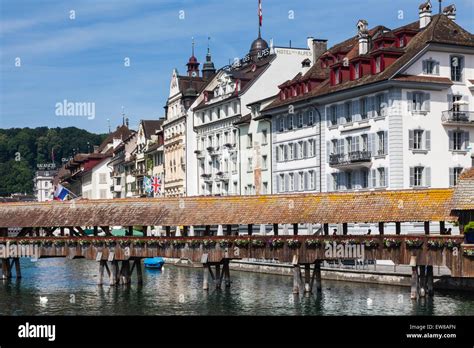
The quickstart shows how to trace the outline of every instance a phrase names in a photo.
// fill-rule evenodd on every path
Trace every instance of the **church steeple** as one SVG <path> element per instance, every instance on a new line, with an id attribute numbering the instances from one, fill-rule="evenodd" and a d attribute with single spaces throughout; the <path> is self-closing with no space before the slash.
<path id="1" fill-rule="evenodd" d="M 204 79 L 209 79 L 213 76 L 215 75 L 216 71 L 214 64 L 212 61 L 209 44 L 210 38 L 209 36 L 208 39 L 208 44 L 206 57 L 206 61 L 203 65 L 202 71 L 202 75 Z"/>
<path id="2" fill-rule="evenodd" d="M 187 64 L 187 70 L 188 76 L 192 77 L 196 77 L 199 76 L 199 66 L 200 64 L 194 54 L 194 37 L 192 40 L 192 55 L 189 59 Z"/>

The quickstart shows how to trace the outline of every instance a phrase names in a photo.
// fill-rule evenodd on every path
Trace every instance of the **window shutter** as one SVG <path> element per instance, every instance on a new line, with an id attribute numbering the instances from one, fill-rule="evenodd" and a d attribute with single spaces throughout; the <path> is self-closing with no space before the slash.
<path id="1" fill-rule="evenodd" d="M 431 139 L 430 135 L 431 131 L 427 130 L 426 132 L 425 130 L 425 149 L 428 151 L 432 150 L 431 149 Z"/>
<path id="2" fill-rule="evenodd" d="M 430 93 L 424 93 L 423 96 L 423 103 L 422 110 L 428 112 L 430 112 Z"/>
<path id="3" fill-rule="evenodd" d="M 465 131 L 464 133 L 463 131 L 463 148 L 464 150 L 468 150 L 469 144 L 470 139 L 469 138 L 470 135 L 469 131 Z"/>
<path id="4" fill-rule="evenodd" d="M 388 154 L 388 131 L 384 131 L 384 155 Z"/>
<path id="5" fill-rule="evenodd" d="M 284 190 L 285 192 L 289 190 L 289 175 L 287 174 L 285 174 L 285 190 Z"/>
<path id="6" fill-rule="evenodd" d="M 439 62 L 435 62 L 435 72 L 433 72 L 437 75 L 439 75 L 439 67 L 440 63 Z"/>
<path id="7" fill-rule="evenodd" d="M 447 97 L 448 107 L 448 111 L 451 110 L 452 110 L 453 106 L 453 94 L 448 94 Z"/>
<path id="8" fill-rule="evenodd" d="M 376 154 L 376 146 L 375 137 L 375 133 L 370 133 L 368 136 L 368 147 L 370 152 L 371 150 L 371 156 L 375 156 Z"/>
<path id="9" fill-rule="evenodd" d="M 449 145 L 449 149 L 451 152 L 454 148 L 454 144 L 453 131 L 448 131 Z"/>
<path id="10" fill-rule="evenodd" d="M 414 147 L 414 132 L 413 130 L 409 130 L 409 148 L 411 151 Z"/>
<path id="11" fill-rule="evenodd" d="M 376 169 L 372 169 L 371 172 L 371 187 L 376 188 L 377 186 L 377 173 Z"/>
<path id="12" fill-rule="evenodd" d="M 308 189 L 308 174 L 306 171 L 304 174 L 304 190 L 307 191 Z"/>
<path id="13" fill-rule="evenodd" d="M 305 141 L 303 143 L 303 158 L 307 158 L 308 156 L 308 143 L 309 142 Z"/>
<path id="14" fill-rule="evenodd" d="M 427 61 L 425 60 L 422 61 L 422 66 L 423 74 L 427 74 Z"/>
<path id="15" fill-rule="evenodd" d="M 352 103 L 352 111 L 353 115 L 352 117 L 354 121 L 359 121 L 361 120 L 360 109 L 360 101 L 358 100 L 354 100 Z"/>
<path id="16" fill-rule="evenodd" d="M 328 107 L 325 108 L 325 114 L 328 128 L 330 126 L 331 126 L 330 108 Z"/>
<path id="17" fill-rule="evenodd" d="M 354 149 L 355 147 L 355 151 L 359 151 L 360 149 L 359 142 L 360 136 L 354 136 L 353 139 L 353 143 L 355 144 Z"/>
<path id="18" fill-rule="evenodd" d="M 389 187 L 389 168 L 387 167 L 383 168 L 385 169 L 385 187 Z"/>
<path id="19" fill-rule="evenodd" d="M 454 186 L 454 168 L 449 168 L 449 184 L 450 186 Z"/>
<path id="20" fill-rule="evenodd" d="M 431 187 L 431 169 L 430 167 L 426 167 L 424 171 L 425 173 L 425 186 L 430 187 Z"/>
<path id="21" fill-rule="evenodd" d="M 276 147 L 275 150 L 275 157 L 277 162 L 279 162 L 280 158 L 279 160 L 279 147 Z"/>
<path id="22" fill-rule="evenodd" d="M 411 113 L 412 109 L 413 93 L 411 92 L 407 92 L 407 109 L 409 113 L 410 111 Z"/>
<path id="23" fill-rule="evenodd" d="M 410 187 L 413 187 L 414 185 L 414 167 L 411 167 L 409 168 L 410 172 Z"/>

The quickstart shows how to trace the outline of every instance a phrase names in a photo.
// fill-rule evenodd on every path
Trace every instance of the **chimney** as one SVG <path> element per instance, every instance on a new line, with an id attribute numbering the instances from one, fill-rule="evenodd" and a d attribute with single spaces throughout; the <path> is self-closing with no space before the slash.
<path id="1" fill-rule="evenodd" d="M 311 64 L 314 65 L 319 57 L 325 52 L 327 51 L 327 40 L 321 39 L 314 39 L 314 37 L 308 37 L 307 40 L 307 45 L 310 50 L 311 54 Z"/>
<path id="2" fill-rule="evenodd" d="M 455 21 L 456 17 L 456 8 L 454 4 L 448 6 L 443 9 L 443 14 L 449 18 L 450 20 Z"/>
<path id="3" fill-rule="evenodd" d="M 357 26 L 358 31 L 359 49 L 359 55 L 364 55 L 368 53 L 369 49 L 369 40 L 368 21 L 362 19 L 358 21 Z"/>
<path id="4" fill-rule="evenodd" d="M 430 0 L 428 0 L 420 5 L 419 8 L 419 17 L 420 29 L 424 28 L 430 23 L 431 19 L 432 5 Z"/>

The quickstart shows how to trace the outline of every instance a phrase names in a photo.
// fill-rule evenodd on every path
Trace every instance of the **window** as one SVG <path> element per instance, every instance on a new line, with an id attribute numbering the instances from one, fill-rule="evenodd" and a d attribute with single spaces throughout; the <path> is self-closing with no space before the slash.
<path id="1" fill-rule="evenodd" d="M 378 178 L 379 186 L 381 187 L 385 187 L 386 185 L 386 181 L 385 168 L 378 168 L 377 170 L 378 174 Z"/>
<path id="2" fill-rule="evenodd" d="M 337 125 L 337 105 L 332 105 L 330 108 L 330 121 L 332 126 Z"/>
<path id="3" fill-rule="evenodd" d="M 315 172 L 313 171 L 309 171 L 309 188 L 310 190 L 314 190 L 315 188 Z"/>
<path id="4" fill-rule="evenodd" d="M 314 121 L 314 115 L 313 111 L 309 111 L 308 114 L 308 125 L 313 125 Z"/>
<path id="5" fill-rule="evenodd" d="M 332 181 L 333 185 L 332 187 L 334 191 L 336 191 L 340 189 L 340 186 L 339 177 L 338 173 L 333 173 L 332 176 Z"/>
<path id="6" fill-rule="evenodd" d="M 279 131 L 282 132 L 284 131 L 284 125 L 285 121 L 284 117 L 280 117 L 279 120 Z"/>
<path id="7" fill-rule="evenodd" d="M 375 73 L 380 73 L 382 69 L 382 60 L 381 56 L 377 56 L 379 57 L 376 57 L 375 62 Z"/>
<path id="8" fill-rule="evenodd" d="M 429 60 L 424 60 L 422 63 L 423 74 L 432 75 L 439 75 L 439 62 L 436 61 L 432 59 L 427 59 Z"/>
<path id="9" fill-rule="evenodd" d="M 338 68 L 336 69 L 334 69 L 334 80 L 335 84 L 339 84 L 341 82 L 340 77 L 340 69 Z"/>
<path id="10" fill-rule="evenodd" d="M 289 143 L 288 146 L 289 147 L 288 152 L 288 158 L 289 160 L 293 160 L 294 158 L 294 147 L 292 143 Z"/>
<path id="11" fill-rule="evenodd" d="M 287 145 L 283 145 L 283 151 L 284 149 L 283 157 L 286 162 L 288 159 L 288 147 Z"/>
<path id="12" fill-rule="evenodd" d="M 99 176 L 99 184 L 105 184 L 107 183 L 106 178 L 106 174 L 104 173 L 100 173 Z"/>
<path id="13" fill-rule="evenodd" d="M 299 191 L 303 191 L 304 189 L 304 174 L 303 172 L 299 172 L 298 174 L 299 178 L 298 182 L 299 184 Z"/>
<path id="14" fill-rule="evenodd" d="M 451 80 L 454 81 L 461 82 L 462 80 L 462 76 L 463 64 L 464 64 L 462 56 L 451 56 L 450 58 L 451 76 Z"/>
<path id="15" fill-rule="evenodd" d="M 308 142 L 309 151 L 308 156 L 309 157 L 314 157 L 315 153 L 314 155 L 315 150 L 314 145 L 315 144 L 314 140 L 310 139 Z"/>
<path id="16" fill-rule="evenodd" d="M 361 176 L 361 188 L 367 188 L 368 186 L 368 170 L 363 170 L 360 172 Z"/>
<path id="17" fill-rule="evenodd" d="M 384 116 L 385 114 L 385 108 L 387 107 L 384 94 L 380 94 L 376 96 L 376 110 L 377 116 Z"/>
<path id="18" fill-rule="evenodd" d="M 252 137 L 253 138 L 251 133 L 250 132 L 247 136 L 247 148 L 251 148 L 252 146 L 252 139 L 253 141 Z"/>
<path id="19" fill-rule="evenodd" d="M 289 191 L 294 191 L 295 186 L 294 184 L 294 180 L 295 178 L 293 173 L 290 173 L 289 176 Z"/>
<path id="20" fill-rule="evenodd" d="M 279 192 L 284 192 L 285 190 L 285 178 L 284 174 L 280 174 L 279 178 L 280 178 Z"/>
<path id="21" fill-rule="evenodd" d="M 354 65 L 354 79 L 358 79 L 360 76 L 360 63 L 358 62 L 357 61 Z"/>
<path id="22" fill-rule="evenodd" d="M 263 182 L 262 194 L 268 194 L 268 182 Z"/>
<path id="23" fill-rule="evenodd" d="M 303 142 L 298 142 L 298 152 L 297 157 L 298 159 L 302 159 L 304 155 L 303 146 Z"/>
<path id="24" fill-rule="evenodd" d="M 248 162 L 247 169 L 248 167 L 247 171 L 249 172 L 253 170 L 252 158 L 250 157 L 248 158 Z"/>
<path id="25" fill-rule="evenodd" d="M 352 172 L 348 171 L 347 173 L 346 171 L 346 189 L 352 189 Z"/>
<path id="26" fill-rule="evenodd" d="M 414 171 L 413 180 L 413 185 L 411 186 L 422 186 L 423 172 L 424 168 L 422 167 L 415 167 L 413 173 Z"/>
<path id="27" fill-rule="evenodd" d="M 235 180 L 233 183 L 233 193 L 236 194 L 238 193 L 238 184 Z"/>
<path id="28" fill-rule="evenodd" d="M 299 113 L 297 117 L 297 124 L 298 128 L 304 127 L 303 126 L 303 114 L 301 113 Z"/>
<path id="29" fill-rule="evenodd" d="M 344 105 L 344 116 L 347 124 L 352 122 L 352 103 L 350 102 L 346 102 Z"/>
<path id="30" fill-rule="evenodd" d="M 422 144 L 423 134 L 423 130 L 414 130 L 413 133 L 413 149 L 418 150 L 416 149 L 420 150 L 423 148 Z"/>
<path id="31" fill-rule="evenodd" d="M 386 136 L 386 132 L 380 131 L 382 132 L 377 132 L 378 140 L 378 151 L 377 155 L 386 155 Z"/>
<path id="32" fill-rule="evenodd" d="M 459 151 L 463 150 L 463 138 L 464 132 L 462 131 L 453 131 L 452 134 L 453 147 L 451 148 L 455 151 Z"/>
<path id="33" fill-rule="evenodd" d="M 308 142 L 304 141 L 302 144 L 303 152 L 303 157 L 301 158 L 307 158 L 308 156 Z"/>
<path id="34" fill-rule="evenodd" d="M 293 115 L 289 115 L 288 118 L 288 129 L 290 130 L 294 128 L 294 122 Z"/>
<path id="35" fill-rule="evenodd" d="M 263 130 L 262 131 L 262 145 L 266 145 L 268 142 L 268 134 L 266 129 L 265 129 Z"/>
<path id="36" fill-rule="evenodd" d="M 457 185 L 459 177 L 459 176 L 463 170 L 463 169 L 464 168 L 460 167 L 449 168 L 450 180 L 450 186 L 453 186 Z"/>
<path id="37" fill-rule="evenodd" d="M 412 111 L 422 111 L 423 95 L 422 93 L 414 92 L 413 94 L 412 92 L 412 97 L 411 101 L 412 107 Z"/>
<path id="38" fill-rule="evenodd" d="M 107 197 L 107 190 L 103 189 L 101 189 L 100 192 L 100 199 L 106 199 Z"/>
<path id="39" fill-rule="evenodd" d="M 362 136 L 361 134 L 361 151 L 369 151 L 368 144 L 368 136 L 367 134 L 363 134 Z"/>
<path id="40" fill-rule="evenodd" d="M 403 36 L 401 36 L 399 40 L 399 47 L 404 47 L 405 45 L 405 37 Z"/>
<path id="41" fill-rule="evenodd" d="M 237 130 L 233 130 L 233 144 L 235 147 L 237 140 Z"/>
<path id="42" fill-rule="evenodd" d="M 263 155 L 262 158 L 262 169 L 264 170 L 268 169 L 267 156 L 268 155 Z"/>
<path id="43" fill-rule="evenodd" d="M 361 119 L 363 120 L 368 118 L 368 102 L 367 98 L 364 98 L 360 99 L 360 109 Z"/>

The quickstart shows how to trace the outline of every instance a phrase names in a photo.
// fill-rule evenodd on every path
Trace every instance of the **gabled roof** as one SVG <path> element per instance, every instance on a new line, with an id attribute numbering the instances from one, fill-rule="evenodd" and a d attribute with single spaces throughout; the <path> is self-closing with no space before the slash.
<path id="1" fill-rule="evenodd" d="M 144 132 L 145 138 L 150 139 L 152 135 L 155 135 L 155 131 L 160 129 L 163 123 L 164 119 L 160 119 L 156 120 L 141 120 L 141 124 Z"/>
<path id="2" fill-rule="evenodd" d="M 98 152 L 102 152 L 108 144 L 112 144 L 113 143 L 113 139 L 119 139 L 124 140 L 128 138 L 129 138 L 133 131 L 129 129 L 126 125 L 122 125 L 122 126 L 117 127 L 117 129 L 113 132 L 108 135 L 98 148 Z"/>
<path id="3" fill-rule="evenodd" d="M 446 16 L 441 14 L 433 16 L 431 21 L 428 26 L 416 34 L 403 49 L 400 49 L 401 56 L 392 64 L 383 71 L 375 75 L 369 74 L 362 77 L 356 80 L 350 80 L 334 86 L 330 85 L 329 80 L 329 69 L 322 69 L 319 59 L 301 79 L 314 75 L 325 76 L 325 81 L 306 94 L 283 100 L 277 98 L 263 110 L 265 112 L 282 106 L 311 98 L 327 95 L 344 90 L 387 80 L 398 79 L 404 80 L 403 75 L 397 75 L 398 71 L 402 68 L 424 48 L 427 44 L 434 43 L 447 44 L 474 47 L 474 36 L 462 28 L 457 24 Z M 352 45 L 352 50 L 347 54 L 348 58 L 353 58 L 358 56 L 358 45 L 357 36 L 334 46 L 326 52 L 323 56 L 337 51 L 341 46 L 346 47 Z M 419 25 L 418 21 L 394 30 L 412 30 Z M 421 77 L 415 77 L 404 81 L 416 82 Z M 379 26 L 369 31 L 373 33 L 385 27 Z M 449 83 L 445 80 L 433 80 L 428 82 Z"/>

